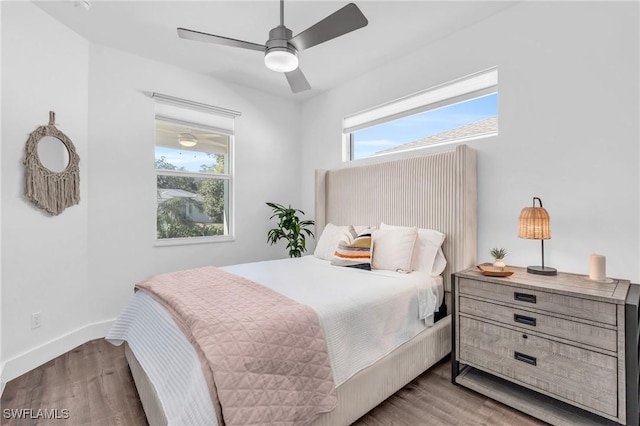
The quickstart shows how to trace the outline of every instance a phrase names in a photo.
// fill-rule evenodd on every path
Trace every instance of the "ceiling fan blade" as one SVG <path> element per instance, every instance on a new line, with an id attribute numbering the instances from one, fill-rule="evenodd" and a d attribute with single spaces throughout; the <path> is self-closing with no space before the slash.
<path id="1" fill-rule="evenodd" d="M 288 41 L 299 51 L 303 50 L 366 26 L 369 23 L 367 19 L 355 4 L 350 3 L 292 38 Z"/>
<path id="2" fill-rule="evenodd" d="M 293 71 L 284 73 L 287 79 L 293 93 L 297 93 L 311 89 L 310 85 L 300 68 L 298 67 Z"/>
<path id="3" fill-rule="evenodd" d="M 235 39 L 210 34 L 182 28 L 177 28 L 177 31 L 180 38 L 223 45 L 242 48 L 264 52 L 267 46 Z"/>

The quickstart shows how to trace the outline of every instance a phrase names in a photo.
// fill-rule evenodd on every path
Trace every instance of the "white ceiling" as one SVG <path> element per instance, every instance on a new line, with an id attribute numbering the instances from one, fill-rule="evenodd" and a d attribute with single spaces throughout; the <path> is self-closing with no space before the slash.
<path id="1" fill-rule="evenodd" d="M 40 8 L 90 41 L 222 79 L 298 101 L 306 100 L 322 91 L 328 90 L 416 49 L 471 25 L 515 4 L 510 1 L 383 1 L 359 0 L 355 1 L 369 21 L 368 26 L 299 53 L 300 65 L 313 89 L 296 95 L 291 92 L 284 76 L 266 68 L 260 52 L 181 39 L 177 37 L 176 28 L 181 27 L 262 44 L 267 40 L 269 30 L 279 24 L 279 4 L 278 0 L 260 1 L 92 1 L 88 11 L 72 0 L 35 2 Z M 297 34 L 347 4 L 347 1 L 323 1 L 285 0 L 285 25 Z"/>

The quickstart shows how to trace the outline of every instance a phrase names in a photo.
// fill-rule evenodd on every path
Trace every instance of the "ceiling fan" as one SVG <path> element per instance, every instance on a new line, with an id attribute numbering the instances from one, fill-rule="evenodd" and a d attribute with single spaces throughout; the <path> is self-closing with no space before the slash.
<path id="1" fill-rule="evenodd" d="M 296 93 L 311 89 L 310 85 L 298 65 L 298 52 L 343 35 L 367 25 L 368 21 L 357 6 L 352 2 L 293 37 L 291 30 L 284 26 L 284 0 L 280 0 L 280 25 L 270 30 L 267 42 L 263 45 L 182 28 L 177 29 L 179 37 L 187 39 L 259 51 L 264 53 L 265 64 L 269 69 L 279 72 L 284 72 L 292 91 Z"/>

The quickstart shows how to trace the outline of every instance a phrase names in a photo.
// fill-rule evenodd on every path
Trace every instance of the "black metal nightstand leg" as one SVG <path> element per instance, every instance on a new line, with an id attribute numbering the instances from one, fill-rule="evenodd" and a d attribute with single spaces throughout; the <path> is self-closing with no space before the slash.
<path id="1" fill-rule="evenodd" d="M 451 274 L 451 356 L 451 380 L 452 384 L 457 385 L 455 378 L 459 375 L 459 363 L 456 358 L 456 337 L 455 328 L 456 324 L 455 320 L 456 316 L 456 279 L 455 274 Z"/>

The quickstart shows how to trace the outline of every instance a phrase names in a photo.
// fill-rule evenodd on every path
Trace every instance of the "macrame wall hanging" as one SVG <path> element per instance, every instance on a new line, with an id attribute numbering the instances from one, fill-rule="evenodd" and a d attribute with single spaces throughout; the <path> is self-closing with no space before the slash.
<path id="1" fill-rule="evenodd" d="M 26 156 L 24 161 L 25 169 L 25 196 L 29 199 L 38 207 L 47 211 L 52 215 L 58 215 L 68 207 L 78 204 L 80 200 L 79 157 L 71 140 L 54 126 L 55 112 L 49 111 L 49 125 L 39 127 L 31 133 L 26 144 Z M 47 136 L 55 138 L 65 145 L 68 155 L 68 165 L 60 172 L 53 171 L 43 165 L 38 154 L 38 143 Z"/>

